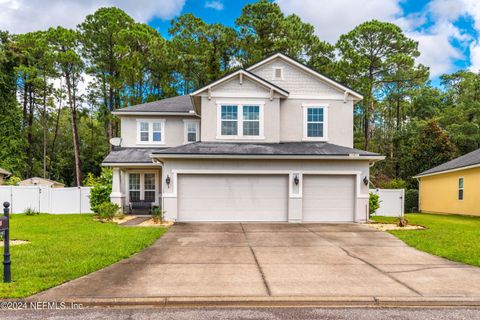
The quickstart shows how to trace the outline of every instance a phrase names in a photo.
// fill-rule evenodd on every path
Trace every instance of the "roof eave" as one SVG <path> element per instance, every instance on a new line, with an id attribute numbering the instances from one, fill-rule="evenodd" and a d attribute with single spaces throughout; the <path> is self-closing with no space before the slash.
<path id="1" fill-rule="evenodd" d="M 171 116 L 197 116 L 198 118 L 198 114 L 193 112 L 173 112 L 153 111 L 113 111 L 112 114 L 115 115 L 123 115 L 121 116 L 128 115 L 152 115 Z"/>
<path id="2" fill-rule="evenodd" d="M 201 159 L 205 158 L 216 159 L 234 159 L 238 158 L 245 159 L 301 159 L 305 160 L 307 159 L 330 160 L 362 160 L 375 161 L 384 160 L 386 156 L 362 155 L 358 156 L 342 155 L 304 155 L 288 154 L 266 155 L 242 154 L 230 154 L 226 153 L 218 154 L 195 154 L 179 153 L 163 154 L 157 153 L 153 153 L 149 156 L 152 158 L 182 158 Z"/>
<path id="3" fill-rule="evenodd" d="M 416 179 L 418 179 L 419 178 L 436 175 L 459 171 L 471 169 L 475 168 L 480 167 L 480 163 L 477 164 L 460 167 L 445 170 L 434 172 L 422 174 L 424 173 L 422 173 L 415 176 L 412 177 Z"/>
<path id="4" fill-rule="evenodd" d="M 278 87 L 270 83 L 258 76 L 244 69 L 240 69 L 236 71 L 207 85 L 202 87 L 195 91 L 189 94 L 191 97 L 195 96 L 201 93 L 210 88 L 217 86 L 222 83 L 229 80 L 239 74 L 242 74 L 265 86 L 278 93 L 285 97 L 289 97 L 289 92 Z"/>

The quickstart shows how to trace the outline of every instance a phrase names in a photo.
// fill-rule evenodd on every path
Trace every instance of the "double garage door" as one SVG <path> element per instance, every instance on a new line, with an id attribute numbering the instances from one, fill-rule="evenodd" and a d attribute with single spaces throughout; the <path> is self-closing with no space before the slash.
<path id="1" fill-rule="evenodd" d="M 234 174 L 180 174 L 178 178 L 178 221 L 256 221 L 283 222 L 288 220 L 288 206 L 289 184 L 288 175 L 256 175 Z M 334 221 L 352 222 L 354 215 L 354 176 L 312 175 L 303 175 L 303 221 L 321 222 Z"/>

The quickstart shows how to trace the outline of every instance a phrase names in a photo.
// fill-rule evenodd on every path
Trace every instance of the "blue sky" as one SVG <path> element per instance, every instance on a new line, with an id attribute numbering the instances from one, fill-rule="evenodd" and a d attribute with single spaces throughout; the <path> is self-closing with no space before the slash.
<path id="1" fill-rule="evenodd" d="M 286 14 L 296 14 L 304 20 L 314 25 L 317 35 L 323 40 L 334 43 L 340 35 L 349 31 L 362 22 L 373 19 L 395 23 L 401 27 L 408 36 L 418 41 L 421 54 L 418 61 L 430 67 L 432 80 L 437 84 L 439 75 L 462 69 L 480 70 L 480 0 L 275 0 Z M 86 15 L 103 6 L 118 6 L 138 21 L 147 23 L 156 28 L 166 37 L 171 18 L 186 13 L 192 13 L 210 23 L 222 23 L 233 27 L 235 19 L 241 14 L 242 6 L 255 1 L 245 0 L 138 0 L 134 1 L 114 0 L 0 0 L 0 29 L 6 29 L 13 33 L 27 32 L 59 25 L 66 27 L 74 27 L 83 20 Z"/>

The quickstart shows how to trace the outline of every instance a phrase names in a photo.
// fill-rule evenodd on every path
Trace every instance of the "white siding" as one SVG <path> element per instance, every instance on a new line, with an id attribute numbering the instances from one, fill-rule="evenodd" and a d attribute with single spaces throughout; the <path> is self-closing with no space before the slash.
<path id="1" fill-rule="evenodd" d="M 309 74 L 295 66 L 283 60 L 277 59 L 260 66 L 252 71 L 253 73 L 268 81 L 273 83 L 286 90 L 292 95 L 310 95 L 325 96 L 342 94 L 338 90 L 328 85 L 317 78 Z M 273 74 L 276 67 L 283 68 L 283 79 L 280 80 L 274 79 Z"/>

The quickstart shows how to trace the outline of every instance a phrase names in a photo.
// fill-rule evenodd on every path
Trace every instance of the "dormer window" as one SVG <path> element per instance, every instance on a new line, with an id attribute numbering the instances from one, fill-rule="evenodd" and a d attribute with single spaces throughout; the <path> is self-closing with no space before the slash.
<path id="1" fill-rule="evenodd" d="M 304 140 L 321 141 L 327 141 L 327 118 L 328 120 L 327 113 L 328 109 L 326 105 L 303 105 L 304 111 Z"/>
<path id="2" fill-rule="evenodd" d="M 283 80 L 283 68 L 281 67 L 274 67 L 273 70 L 273 79 L 276 80 Z"/>
<path id="3" fill-rule="evenodd" d="M 165 120 L 163 119 L 156 120 L 146 119 L 137 119 L 137 144 L 165 144 Z"/>

